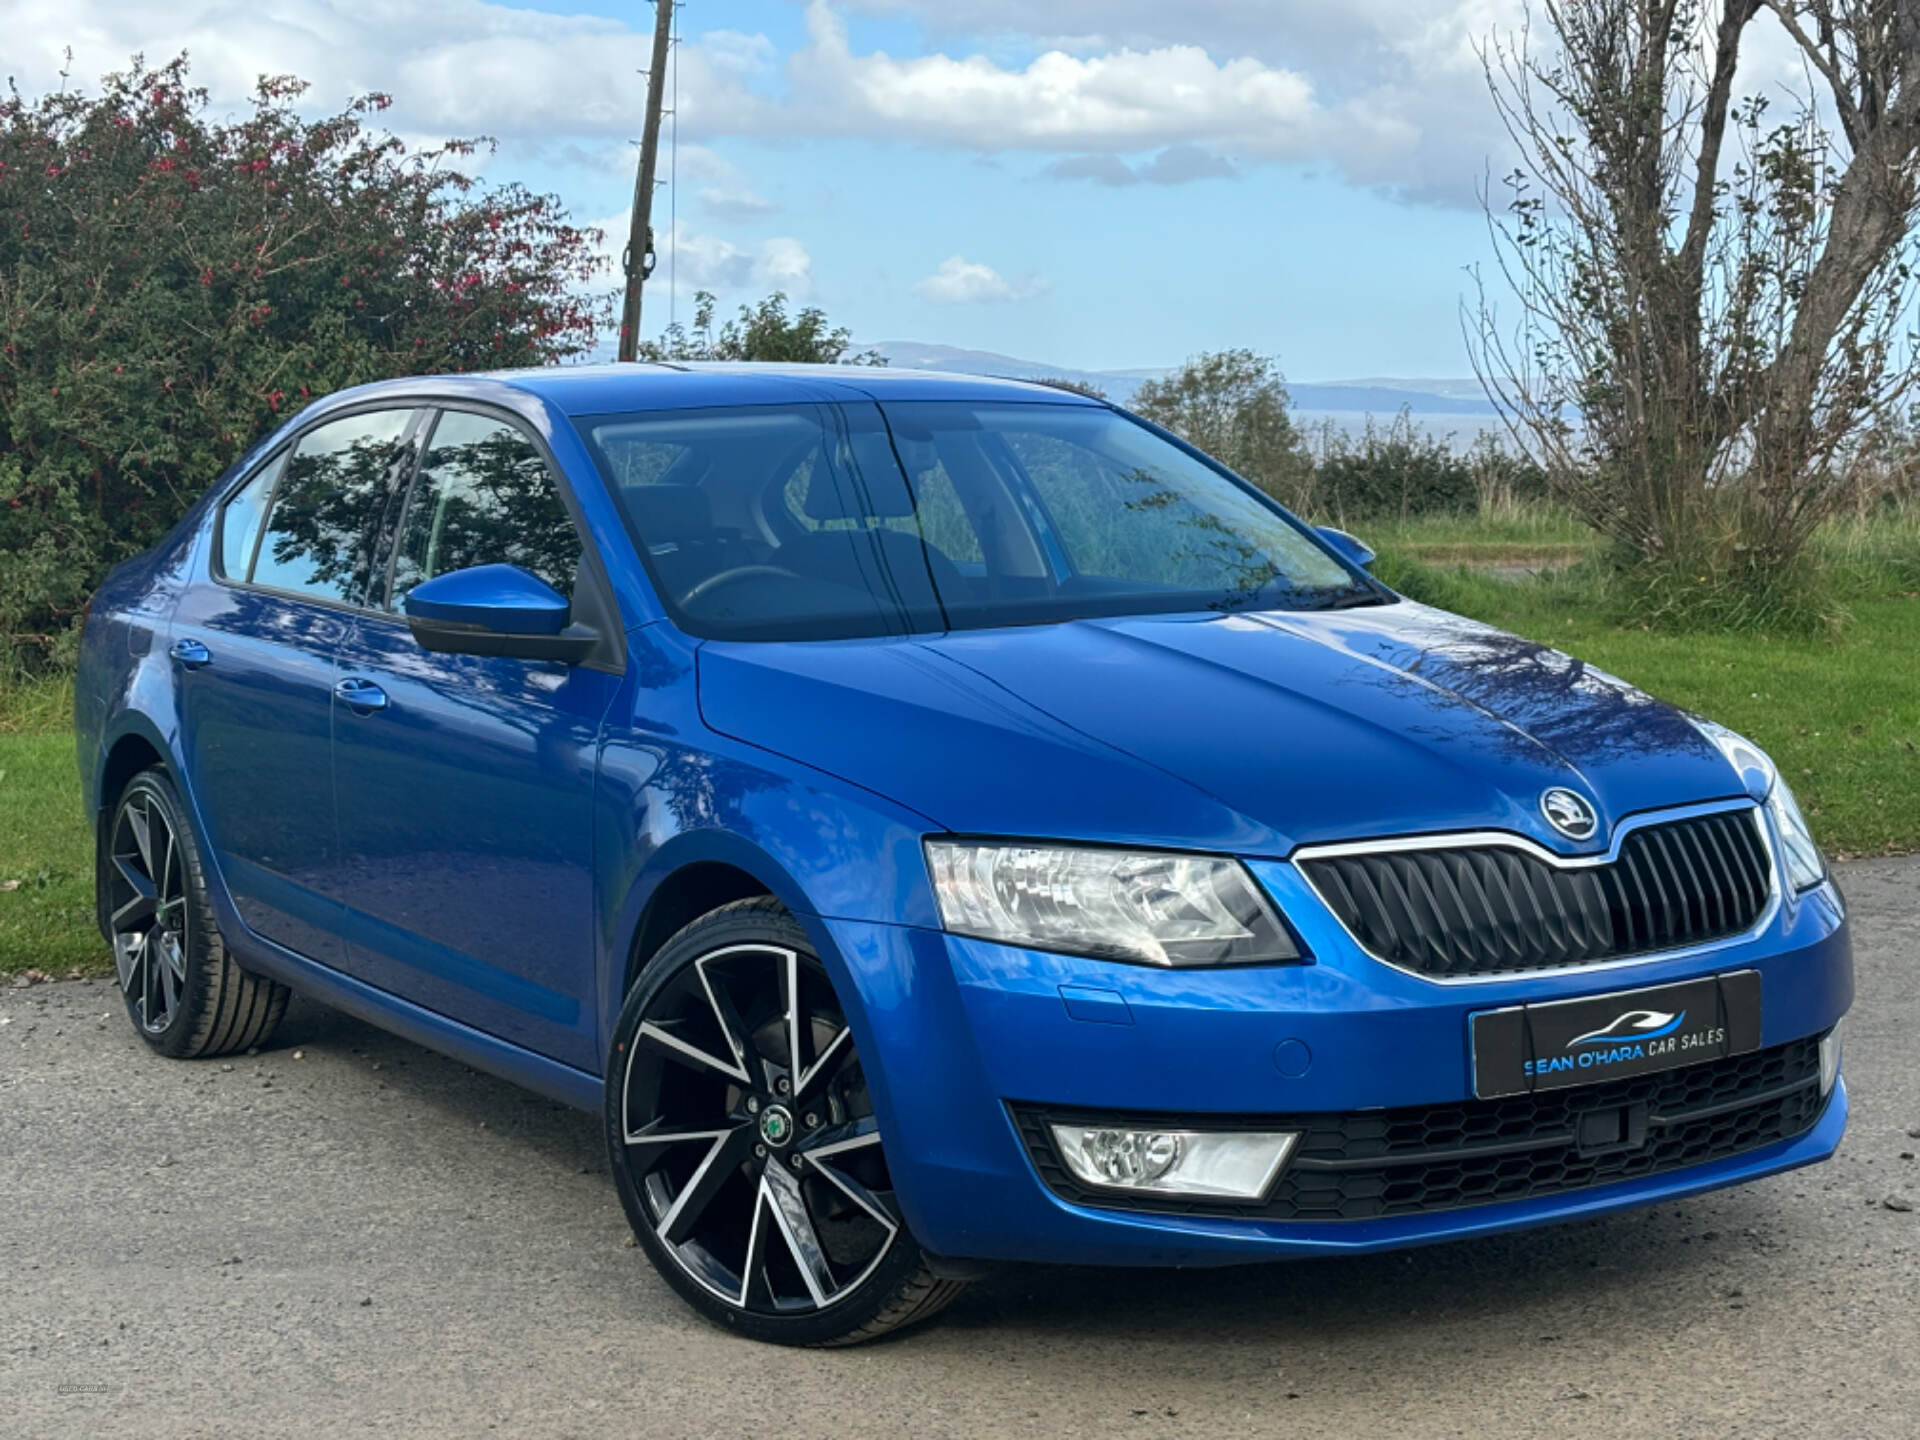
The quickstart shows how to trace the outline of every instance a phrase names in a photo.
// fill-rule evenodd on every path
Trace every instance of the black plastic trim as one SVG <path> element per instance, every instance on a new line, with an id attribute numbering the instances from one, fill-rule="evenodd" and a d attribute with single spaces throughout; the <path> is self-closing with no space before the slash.
<path id="1" fill-rule="evenodd" d="M 1819 1093 L 1821 1034 L 1762 1050 L 1635 1078 L 1527 1095 L 1380 1110 L 1227 1115 L 1101 1112 L 1009 1102 L 1008 1112 L 1040 1181 L 1065 1202 L 1093 1208 L 1313 1224 L 1435 1213 L 1506 1201 L 1570 1193 L 1722 1159 L 1803 1135 L 1816 1124 L 1833 1097 Z M 1192 1201 L 1100 1189 L 1079 1183 L 1057 1152 L 1049 1127 L 1055 1123 L 1202 1130 L 1295 1130 L 1302 1136 L 1264 1203 Z M 1580 1117 L 1615 1108 L 1633 1116 L 1627 1143 L 1588 1150 L 1580 1146 Z"/>

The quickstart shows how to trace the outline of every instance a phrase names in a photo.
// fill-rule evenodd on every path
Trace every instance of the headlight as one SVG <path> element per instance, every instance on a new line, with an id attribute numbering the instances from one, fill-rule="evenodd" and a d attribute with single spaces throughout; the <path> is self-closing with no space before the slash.
<path id="1" fill-rule="evenodd" d="M 1796 891 L 1806 890 L 1819 884 L 1826 876 L 1825 862 L 1794 796 L 1784 780 L 1777 778 L 1767 803 L 1782 843 L 1788 876 Z"/>
<path id="2" fill-rule="evenodd" d="M 926 849 L 943 922 L 949 932 L 1030 948 L 1064 951 L 1101 958 L 1178 968 L 1283 962 L 1301 958 L 1291 936 L 1244 868 L 1233 860 L 1162 853 L 929 840 Z"/>
<path id="3" fill-rule="evenodd" d="M 1780 839 L 1787 876 L 1795 892 L 1810 889 L 1826 879 L 1826 864 L 1791 790 L 1765 752 L 1740 735 L 1714 723 L 1696 718 L 1693 724 L 1723 753 L 1754 797 L 1763 800 Z"/>

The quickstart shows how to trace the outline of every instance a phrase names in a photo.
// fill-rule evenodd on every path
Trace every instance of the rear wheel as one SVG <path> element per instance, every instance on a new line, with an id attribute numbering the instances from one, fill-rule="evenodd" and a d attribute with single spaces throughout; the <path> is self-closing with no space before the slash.
<path id="1" fill-rule="evenodd" d="M 284 986 L 242 970 L 227 951 L 208 900 L 203 862 L 170 779 L 157 767 L 136 775 L 119 797 L 109 824 L 100 874 L 117 972 L 129 1015 L 142 1038 L 160 1052 L 180 1059 L 217 1055 L 264 1044 L 284 1013 L 290 994 Z"/>
<path id="2" fill-rule="evenodd" d="M 833 986 L 799 926 L 769 897 L 727 905 L 687 927 L 667 944 L 630 995 L 619 1020 L 608 1075 L 606 1121 L 613 1172 L 633 1230 L 663 1276 L 704 1316 L 756 1339 L 799 1345 L 855 1344 L 929 1317 L 945 1307 L 965 1283 L 933 1276 L 901 1217 L 859 1057 Z"/>

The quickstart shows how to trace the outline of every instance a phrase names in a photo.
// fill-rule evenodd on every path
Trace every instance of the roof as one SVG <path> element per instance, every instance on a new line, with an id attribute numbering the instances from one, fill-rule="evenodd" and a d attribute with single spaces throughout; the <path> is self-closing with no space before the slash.
<path id="1" fill-rule="evenodd" d="M 656 409 L 859 400 L 966 400 L 1000 402 L 1099 404 L 1074 392 L 1026 381 L 875 367 L 791 364 L 645 364 L 561 366 L 490 373 L 482 378 L 532 394 L 570 416 Z"/>

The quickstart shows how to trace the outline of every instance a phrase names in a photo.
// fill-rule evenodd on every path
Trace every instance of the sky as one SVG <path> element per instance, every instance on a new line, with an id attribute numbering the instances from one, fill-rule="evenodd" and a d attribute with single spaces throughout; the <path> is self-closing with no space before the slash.
<path id="1" fill-rule="evenodd" d="M 647 293 L 647 332 L 690 314 L 693 290 L 713 289 L 726 309 L 779 288 L 869 341 L 918 339 L 1088 369 L 1172 366 L 1201 351 L 1243 346 L 1274 356 L 1295 380 L 1469 374 L 1459 306 L 1491 254 L 1478 191 L 1507 164 L 1476 46 L 1519 14 L 1516 0 L 694 0 L 682 9 L 656 218 L 660 268 Z M 73 83 L 86 83 L 140 51 L 156 62 L 184 49 L 220 108 L 237 108 L 260 73 L 294 73 L 312 82 L 312 109 L 333 109 L 361 90 L 390 92 L 389 124 L 411 142 L 484 133 L 499 141 L 485 174 L 559 195 L 576 219 L 606 227 L 613 254 L 625 239 L 653 7 L 639 0 L 0 0 L 1 61 L 24 91 L 52 85 L 70 48 Z"/>

